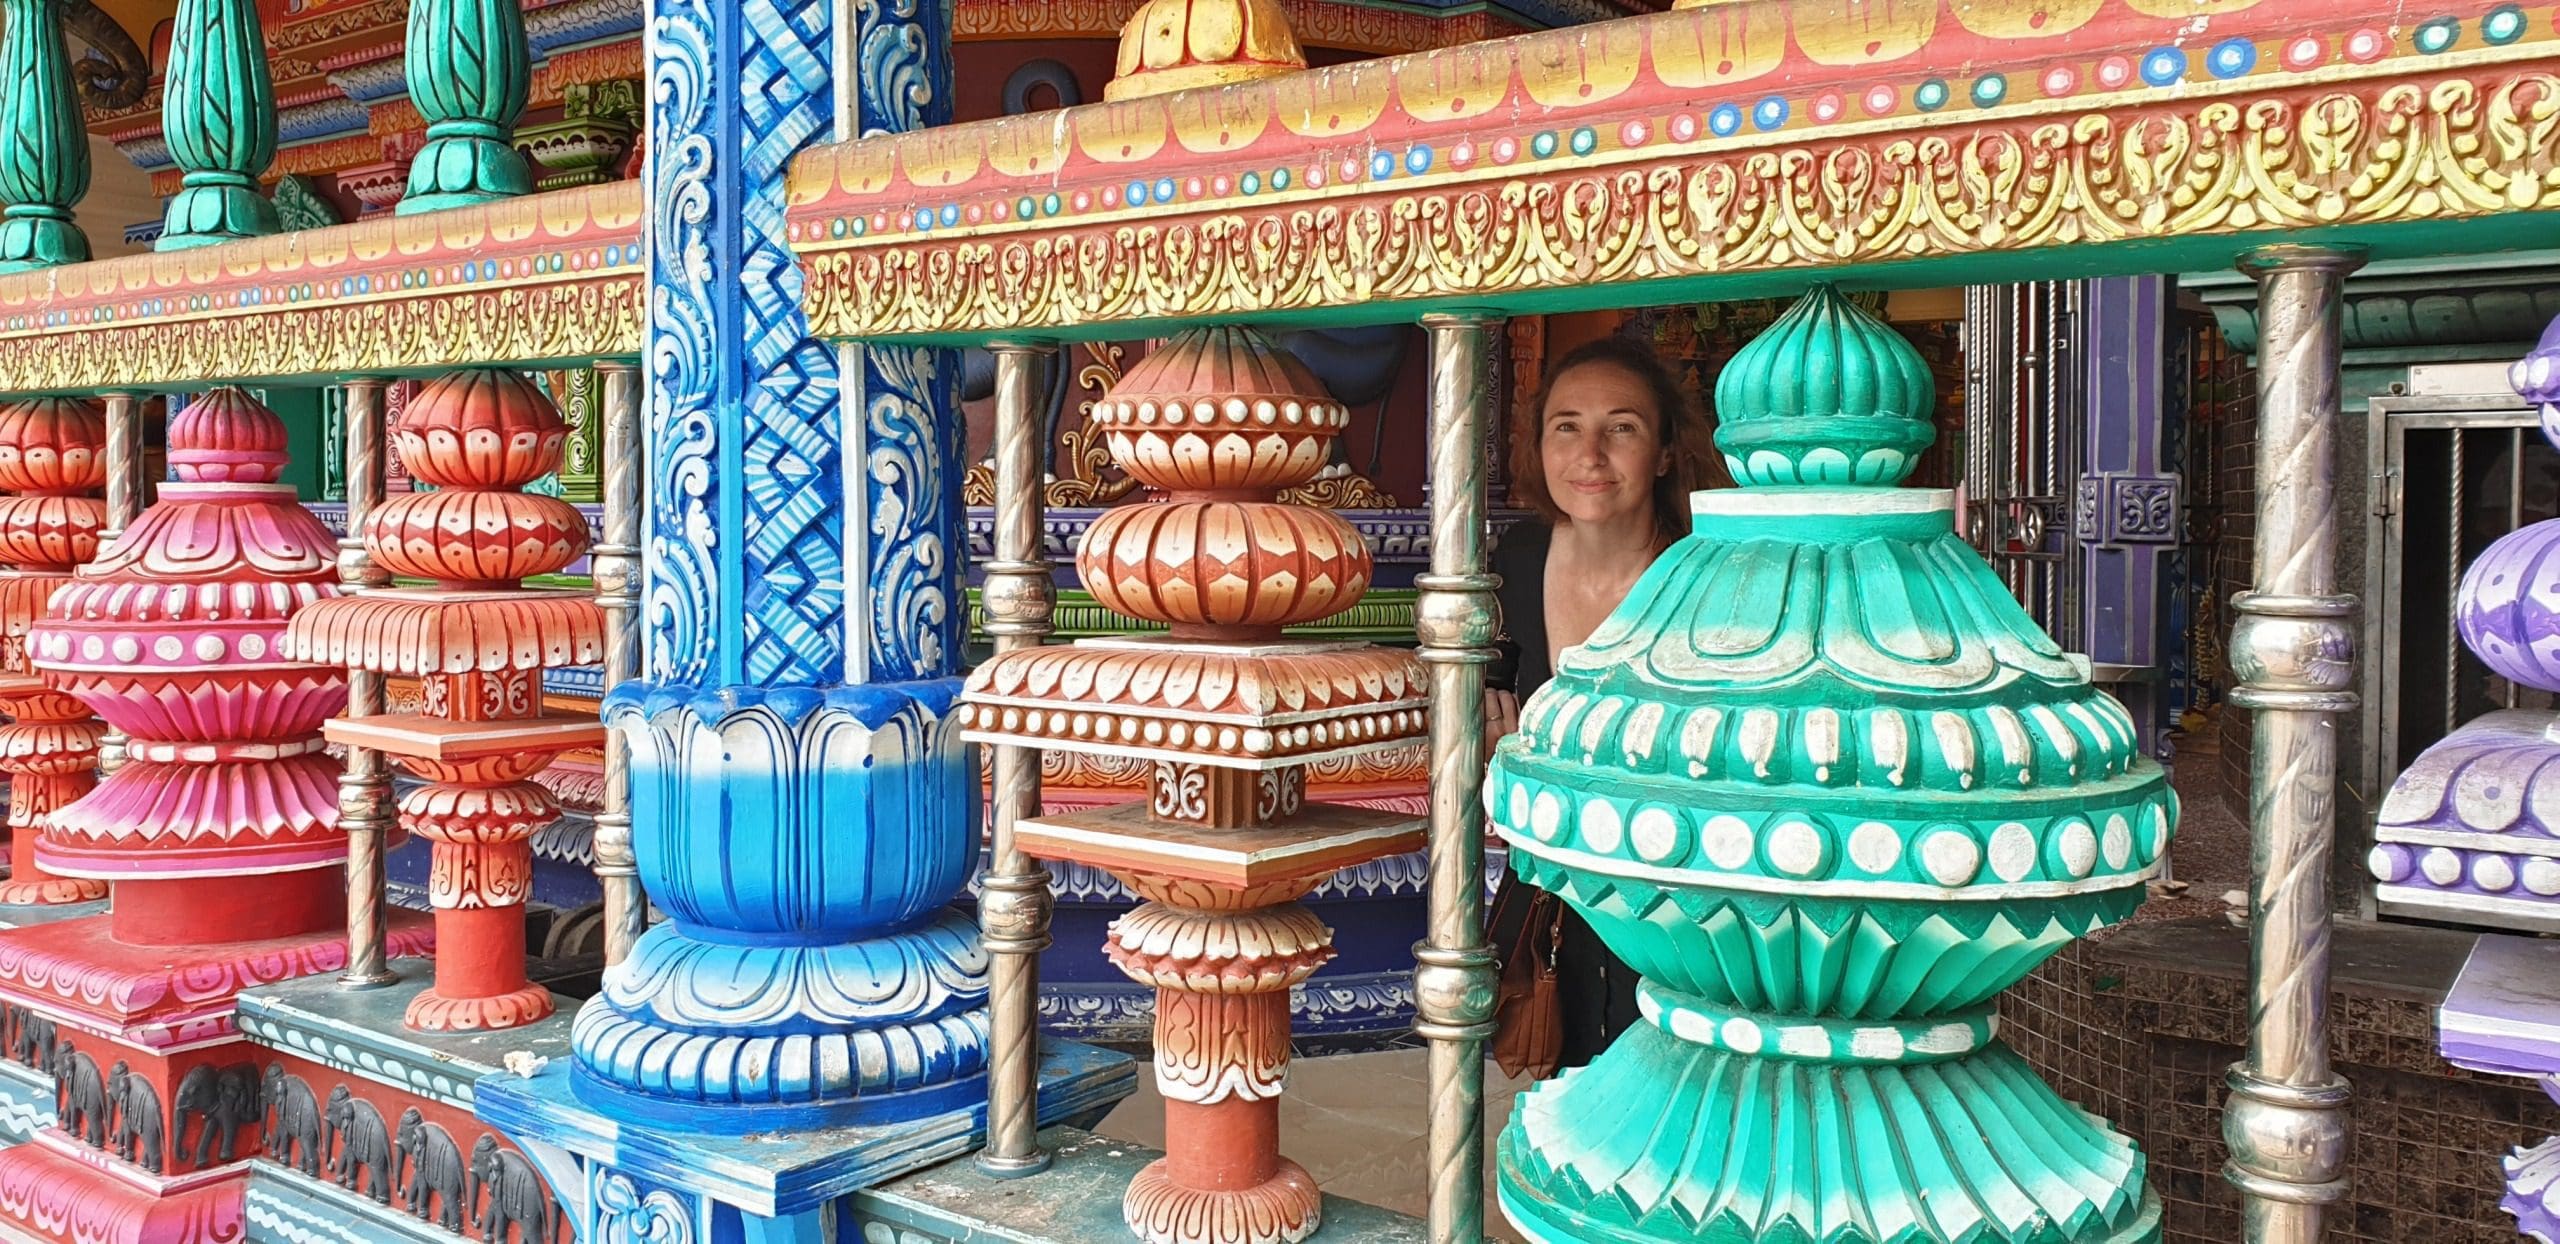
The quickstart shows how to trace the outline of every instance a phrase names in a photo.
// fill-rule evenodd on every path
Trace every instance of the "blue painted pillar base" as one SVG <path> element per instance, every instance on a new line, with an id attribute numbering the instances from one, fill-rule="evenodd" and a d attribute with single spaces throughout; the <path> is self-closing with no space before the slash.
<path id="1" fill-rule="evenodd" d="M 629 745 L 635 844 L 646 891 L 670 920 L 646 933 L 575 1020 L 575 1087 L 587 1105 L 626 1124 L 737 1134 L 906 1122 L 960 1110 L 986 1093 L 988 960 L 969 917 L 950 906 L 973 861 L 978 788 L 953 713 L 959 679 L 851 686 L 699 689 L 679 684 L 625 684 L 608 698 L 605 715 Z"/>
<path id="2" fill-rule="evenodd" d="M 627 1125 L 588 1106 L 574 1085 L 572 1067 L 555 1062 L 528 1078 L 500 1072 L 476 1084 L 477 1113 L 520 1145 L 541 1167 L 580 1240 L 643 1240 L 690 1244 L 773 1244 L 868 1238 L 832 1229 L 850 1220 L 852 1193 L 951 1161 L 960 1170 L 982 1142 L 986 1115 L 983 1097 L 958 1110 L 897 1123 L 735 1135 Z M 1043 1124 L 1096 1115 L 1134 1090 L 1137 1066 L 1129 1056 L 1072 1043 L 1047 1043 L 1040 1071 L 1039 1116 Z M 1045 1186 L 1045 1181 L 1013 1185 L 1025 1189 Z"/>

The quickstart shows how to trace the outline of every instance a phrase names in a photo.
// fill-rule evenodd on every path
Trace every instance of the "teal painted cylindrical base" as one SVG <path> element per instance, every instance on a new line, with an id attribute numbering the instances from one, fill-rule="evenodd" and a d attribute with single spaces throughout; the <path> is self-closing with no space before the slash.
<path id="1" fill-rule="evenodd" d="M 1916 1022 L 1814 1021 L 1720 1010 L 1647 990 L 1647 1018 L 1593 1064 L 1535 1088 L 1521 1099 L 1499 1142 L 1499 1198 L 1507 1218 L 1530 1240 L 1558 1244 L 1698 1244 L 1752 1241 L 1821 1241 L 1825 1244 L 2147 1244 L 2160 1238 L 2160 1207 L 2144 1183 L 2144 1157 L 2131 1140 L 2061 1099 L 2015 1053 L 1992 1039 L 1989 1012 Z"/>

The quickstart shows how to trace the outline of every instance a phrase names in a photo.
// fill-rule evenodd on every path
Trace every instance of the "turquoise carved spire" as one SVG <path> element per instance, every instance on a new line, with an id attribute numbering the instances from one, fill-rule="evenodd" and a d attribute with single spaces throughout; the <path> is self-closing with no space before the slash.
<path id="1" fill-rule="evenodd" d="M 512 130 L 526 106 L 530 85 L 530 55 L 521 8 L 517 0 L 412 0 L 404 65 L 413 103 L 428 122 L 427 141 L 412 162 L 405 194 L 396 211 L 401 214 L 443 209 L 529 193 L 533 186 L 529 166 L 512 143 Z"/>
<path id="2" fill-rule="evenodd" d="M 2159 1238 L 2159 1210 L 2134 1143 L 2061 1099 L 1995 1037 L 1994 997 L 2071 940 L 2132 914 L 2170 838 L 2177 808 L 2161 769 L 2140 754 L 2132 719 L 2032 622 L 1981 558 L 1955 534 L 1949 493 L 1897 488 L 1930 438 L 1931 384 L 1918 352 L 1888 327 L 1823 287 L 1734 357 L 1718 382 L 1719 443 L 1744 488 L 1696 494 L 1696 531 L 1663 556 L 1585 646 L 1569 651 L 1497 753 L 1485 791 L 1491 819 L 1524 879 L 1564 896 L 1641 976 L 1641 1021 L 1598 1060 L 1526 1094 L 1499 1142 L 1501 1206 L 1531 1240 L 1604 1244 L 1713 1240 L 1835 1244 L 2127 1244 Z"/>
<path id="3" fill-rule="evenodd" d="M 91 170 L 88 143 L 65 40 L 61 0 L 0 0 L 0 205 L 0 273 L 87 261 L 91 253 L 85 235 L 74 222 L 72 208 L 88 191 Z"/>
<path id="4" fill-rule="evenodd" d="M 277 212 L 259 189 L 259 179 L 273 159 L 277 143 L 277 108 L 255 0 L 180 0 L 174 23 L 164 94 L 164 128 L 171 156 L 184 173 L 181 189 L 170 200 L 157 250 L 176 250 L 272 234 L 279 229 Z"/>

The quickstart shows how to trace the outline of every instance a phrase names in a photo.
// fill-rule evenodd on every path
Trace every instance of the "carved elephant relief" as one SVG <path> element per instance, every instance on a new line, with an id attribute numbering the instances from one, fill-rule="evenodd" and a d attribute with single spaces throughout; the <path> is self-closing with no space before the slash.
<path id="1" fill-rule="evenodd" d="M 264 1078 L 263 1097 L 265 1108 L 265 1147 L 267 1160 L 292 1167 L 310 1178 L 319 1179 L 324 1153 L 321 1110 L 307 1082 L 286 1072 L 281 1062 L 269 1064 Z"/>
<path id="2" fill-rule="evenodd" d="M 463 1225 L 468 1174 L 459 1148 L 445 1127 L 425 1120 L 421 1111 L 411 1106 L 400 1115 L 393 1140 L 393 1169 L 395 1185 L 406 1213 L 423 1221 L 433 1221 L 445 1231 L 460 1234 Z"/>
<path id="3" fill-rule="evenodd" d="M 184 1152 L 190 1123 L 197 1125 L 191 1163 L 198 1168 L 235 1161 L 240 1129 L 258 1119 L 263 1112 L 263 1096 L 258 1072 L 253 1064 L 243 1063 L 224 1068 L 202 1064 L 190 1070 L 179 1082 L 175 1096 L 174 1147 Z"/>
<path id="4" fill-rule="evenodd" d="M 369 1195 L 376 1203 L 388 1205 L 391 1199 L 391 1141 L 379 1112 L 370 1102 L 354 1096 L 346 1084 L 332 1087 L 323 1114 L 323 1146 L 329 1178 L 346 1191 Z"/>
<path id="5" fill-rule="evenodd" d="M 472 1146 L 469 1189 L 465 1195 L 484 1244 L 559 1244 L 561 1218 L 535 1168 L 522 1154 L 500 1148 L 495 1137 L 484 1133 Z"/>

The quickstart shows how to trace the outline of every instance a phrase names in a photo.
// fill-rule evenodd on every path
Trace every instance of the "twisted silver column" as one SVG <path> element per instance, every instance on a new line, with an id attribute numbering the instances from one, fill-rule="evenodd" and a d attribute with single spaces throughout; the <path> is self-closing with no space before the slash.
<path id="1" fill-rule="evenodd" d="M 1428 940 L 1416 949 L 1417 1034 L 1429 1042 L 1429 1238 L 1436 1244 L 1479 1244 L 1484 1234 L 1483 1058 L 1497 1000 L 1494 960 L 1484 934 L 1484 832 L 1481 791 L 1486 765 L 1483 717 L 1485 668 L 1494 658 L 1496 579 L 1486 572 L 1487 489 L 1484 453 L 1493 397 L 1484 375 L 1495 321 L 1472 316 L 1435 316 L 1423 320 L 1431 339 L 1429 433 L 1431 572 L 1416 578 L 1419 654 L 1431 678 Z"/>
<path id="2" fill-rule="evenodd" d="M 385 922 L 385 838 L 395 820 L 387 760 L 378 750 L 347 747 L 339 787 L 340 824 L 347 834 L 349 848 L 346 870 L 349 959 L 339 987 L 354 990 L 378 988 L 399 979 L 388 967 Z M 346 533 L 338 542 L 337 566 L 341 588 L 350 595 L 389 585 L 391 574 L 373 562 L 362 535 L 370 514 L 383 500 L 386 453 L 385 380 L 357 379 L 346 382 L 343 421 L 346 473 Z M 386 712 L 385 676 L 361 669 L 349 669 L 348 717 L 366 717 Z"/>
<path id="3" fill-rule="evenodd" d="M 2250 1041 L 2246 1059 L 2229 1070 L 2224 1132 L 2231 1153 L 2224 1174 L 2244 1195 L 2244 1239 L 2251 1244 L 2314 1244 L 2325 1235 L 2326 1209 L 2345 1195 L 2347 1085 L 2330 1067 L 2328 1009 L 2332 921 L 2328 889 L 2336 827 L 2337 715 L 2354 710 L 2352 597 L 2336 593 L 2337 499 L 2335 468 L 2343 279 L 2363 262 L 2360 252 L 2277 245 L 2248 253 L 2239 266 L 2258 279 L 2260 327 L 2254 587 L 2236 597 L 2230 657 L 2241 682 L 2230 701 L 2256 713 L 2251 763 Z"/>
<path id="4" fill-rule="evenodd" d="M 1037 1145 L 1038 956 L 1051 945 L 1051 874 L 1015 846 L 1015 824 L 1040 812 L 1040 752 L 1028 747 L 996 747 L 994 751 L 990 866 L 981 880 L 979 908 L 982 938 L 992 960 L 989 1004 L 992 1042 L 988 1144 L 977 1159 L 982 1170 L 1006 1177 L 1035 1173 L 1048 1167 L 1051 1157 Z M 1006 343 L 996 346 L 995 500 L 994 557 L 984 565 L 982 597 L 988 631 L 998 653 L 1039 646 L 1051 632 L 1055 593 L 1042 537 L 1046 430 L 1036 403 L 1040 365 L 1054 350 L 1044 345 Z"/>
<path id="5" fill-rule="evenodd" d="M 129 392 L 104 394 L 107 523 L 98 536 L 101 550 L 118 538 L 141 510 L 143 495 L 140 396 Z M 126 763 L 128 736 L 110 725 L 101 737 L 98 766 L 101 776 L 116 772 Z"/>
<path id="6" fill-rule="evenodd" d="M 626 361 L 599 361 L 596 366 L 601 386 L 599 459 L 602 487 L 602 539 L 591 549 L 591 572 L 607 626 L 602 683 L 606 692 L 640 672 L 641 485 L 643 462 L 637 367 Z M 639 880 L 633 845 L 627 746 L 618 734 L 609 731 L 604 746 L 603 797 L 595 822 L 593 865 L 602 890 L 605 963 L 610 967 L 626 958 L 647 924 L 647 901 Z"/>

